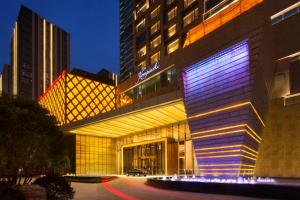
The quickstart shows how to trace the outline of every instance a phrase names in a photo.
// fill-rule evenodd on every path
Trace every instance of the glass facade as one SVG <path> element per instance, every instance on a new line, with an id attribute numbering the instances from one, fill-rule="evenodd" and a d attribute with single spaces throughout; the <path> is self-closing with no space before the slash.
<path id="1" fill-rule="evenodd" d="M 163 72 L 157 76 L 134 88 L 126 92 L 125 91 L 125 96 L 130 99 L 133 100 L 137 100 L 143 97 L 144 96 L 157 92 L 162 88 L 166 87 L 177 82 L 176 68 L 172 68 Z"/>
<path id="2" fill-rule="evenodd" d="M 172 124 L 166 127 L 161 127 L 126 136 L 121 137 L 117 139 L 116 144 L 119 161 L 119 167 L 118 172 L 126 174 L 128 170 L 135 168 L 146 170 L 148 174 L 154 175 L 165 174 L 167 169 L 167 174 L 183 174 L 194 171 L 194 167 L 193 163 L 194 158 L 193 151 L 191 147 L 191 141 L 190 132 L 188 124 L 184 121 L 179 123 Z M 121 155 L 123 152 L 123 160 Z M 121 170 L 123 165 L 123 171 Z"/>
<path id="3" fill-rule="evenodd" d="M 86 136 L 80 135 L 76 135 L 76 175 L 99 175 L 116 174 L 116 153 L 115 149 L 116 139 L 103 137 Z"/>
<path id="4" fill-rule="evenodd" d="M 152 143 L 148 144 L 135 146 L 131 147 L 127 147 L 123 149 L 123 158 L 124 156 L 123 162 L 124 162 L 123 166 L 123 170 L 125 174 L 130 170 L 136 168 L 146 170 L 148 175 L 149 174 L 153 175 L 158 174 L 164 174 L 165 172 L 165 143 L 163 142 L 155 142 L 157 143 Z"/>

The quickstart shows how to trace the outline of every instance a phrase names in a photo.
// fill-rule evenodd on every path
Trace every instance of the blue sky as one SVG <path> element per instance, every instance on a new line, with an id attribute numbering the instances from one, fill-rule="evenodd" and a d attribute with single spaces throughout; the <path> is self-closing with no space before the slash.
<path id="1" fill-rule="evenodd" d="M 77 67 L 94 73 L 99 71 L 100 69 L 105 68 L 116 73 L 119 73 L 119 0 L 0 0 L 0 70 L 2 71 L 3 64 L 10 62 L 9 53 L 10 41 L 12 33 L 12 28 L 19 11 L 20 5 L 22 4 L 28 7 L 43 17 L 67 31 L 71 33 L 71 67 Z"/>

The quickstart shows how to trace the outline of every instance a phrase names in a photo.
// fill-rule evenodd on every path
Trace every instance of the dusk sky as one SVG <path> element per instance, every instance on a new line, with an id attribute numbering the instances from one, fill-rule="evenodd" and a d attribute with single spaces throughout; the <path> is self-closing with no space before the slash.
<path id="1" fill-rule="evenodd" d="M 9 53 L 10 55 L 10 41 L 12 34 L 12 28 L 18 14 L 21 3 L 31 9 L 49 21 L 65 30 L 71 34 L 71 68 L 76 67 L 92 72 L 97 72 L 102 68 L 106 68 L 111 71 L 119 74 L 119 0 L 0 0 L 0 73 L 2 70 L 3 64 L 10 63 Z"/>

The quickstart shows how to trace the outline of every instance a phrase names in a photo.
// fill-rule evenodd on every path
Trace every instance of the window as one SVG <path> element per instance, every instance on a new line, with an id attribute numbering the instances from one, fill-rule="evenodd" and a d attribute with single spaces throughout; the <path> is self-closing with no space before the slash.
<path id="1" fill-rule="evenodd" d="M 169 38 L 176 34 L 176 24 L 172 25 L 172 26 L 168 28 L 168 36 Z"/>
<path id="2" fill-rule="evenodd" d="M 147 52 L 146 45 L 144 46 L 140 49 L 138 51 L 138 57 L 140 58 L 144 56 L 144 54 L 145 56 Z"/>
<path id="3" fill-rule="evenodd" d="M 235 0 L 206 0 L 204 1 L 204 5 L 205 11 L 203 16 L 205 20 L 206 19 L 222 10 L 223 9 L 233 3 L 237 1 Z"/>
<path id="4" fill-rule="evenodd" d="M 173 0 L 166 0 L 167 5 L 169 5 L 175 1 Z"/>
<path id="5" fill-rule="evenodd" d="M 146 61 L 144 60 L 138 64 L 138 70 L 142 70 L 146 69 Z"/>
<path id="6" fill-rule="evenodd" d="M 148 9 L 148 3 L 144 3 L 143 5 L 139 6 L 138 10 L 137 11 L 137 17 L 143 13 Z"/>
<path id="7" fill-rule="evenodd" d="M 159 14 L 160 10 L 160 5 L 158 6 L 152 11 L 150 15 L 152 20 L 154 18 Z"/>
<path id="8" fill-rule="evenodd" d="M 151 26 L 150 30 L 151 34 L 153 34 L 157 32 L 160 28 L 160 21 L 156 22 L 153 26 Z"/>
<path id="9" fill-rule="evenodd" d="M 272 25 L 274 25 L 294 15 L 300 12 L 300 2 L 299 2 L 295 4 L 272 16 L 271 17 Z"/>
<path id="10" fill-rule="evenodd" d="M 177 12 L 177 7 L 174 8 L 168 12 L 168 21 L 172 20 L 175 16 L 176 18 Z"/>
<path id="11" fill-rule="evenodd" d="M 184 0 L 184 8 L 186 8 L 192 4 L 192 3 L 196 1 L 194 0 Z"/>
<path id="12" fill-rule="evenodd" d="M 141 20 L 136 26 L 136 31 L 138 32 L 144 28 L 145 26 L 145 18 Z"/>
<path id="13" fill-rule="evenodd" d="M 158 53 L 153 54 L 150 59 L 150 64 L 152 65 L 156 63 L 160 60 L 160 52 L 156 52 Z"/>
<path id="14" fill-rule="evenodd" d="M 198 18 L 198 8 L 195 9 L 186 15 L 183 19 L 183 25 L 184 27 L 190 24 Z"/>
<path id="15" fill-rule="evenodd" d="M 177 38 L 176 40 L 172 42 L 169 44 L 168 43 L 167 50 L 168 55 L 169 54 L 175 51 L 179 48 L 179 41 Z"/>
<path id="16" fill-rule="evenodd" d="M 152 40 L 150 44 L 151 45 L 151 49 L 153 49 L 160 45 L 161 43 L 161 37 L 159 34 L 159 36 Z"/>
<path id="17" fill-rule="evenodd" d="M 295 94 L 300 93 L 300 76 L 299 78 L 300 70 L 300 60 L 296 60 L 296 61 L 291 62 L 290 69 L 290 92 L 291 94 Z"/>

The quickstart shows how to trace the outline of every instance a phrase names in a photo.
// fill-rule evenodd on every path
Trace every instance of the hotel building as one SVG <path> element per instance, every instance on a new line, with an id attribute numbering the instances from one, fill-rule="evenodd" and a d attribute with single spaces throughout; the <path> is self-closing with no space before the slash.
<path id="1" fill-rule="evenodd" d="M 28 8 L 24 6 L 21 6 L 17 19 L 14 25 L 11 43 L 11 84 L 12 86 L 10 94 L 14 95 L 18 95 L 25 98 L 36 100 L 41 96 L 52 83 L 55 77 L 64 70 L 69 70 L 70 64 L 70 34 L 57 26 L 51 23 Z"/>
<path id="2" fill-rule="evenodd" d="M 131 35 L 132 55 L 128 71 L 132 72 L 130 76 L 124 74 L 125 64 L 121 73 L 121 84 L 106 84 L 99 79 L 89 88 L 93 80 L 79 76 L 71 83 L 73 75 L 64 73 L 41 99 L 41 103 L 51 111 L 49 104 L 56 105 L 61 101 L 52 100 L 51 93 L 55 94 L 55 87 L 65 87 L 60 96 L 65 96 L 64 103 L 79 97 L 75 103 L 65 103 L 65 114 L 56 114 L 62 129 L 69 137 L 73 152 L 71 159 L 74 174 L 82 175 L 123 174 L 134 168 L 146 169 L 150 175 L 194 174 L 209 177 L 263 176 L 276 177 L 300 177 L 300 114 L 300 37 L 300 2 L 295 0 L 286 1 L 276 0 L 145 0 L 133 0 L 130 8 L 121 3 L 121 19 L 126 8 L 132 13 L 132 31 Z M 68 121 L 68 114 L 73 109 L 77 110 Z M 121 44 L 127 41 L 121 37 Z M 76 88 L 76 93 L 70 92 Z"/>

